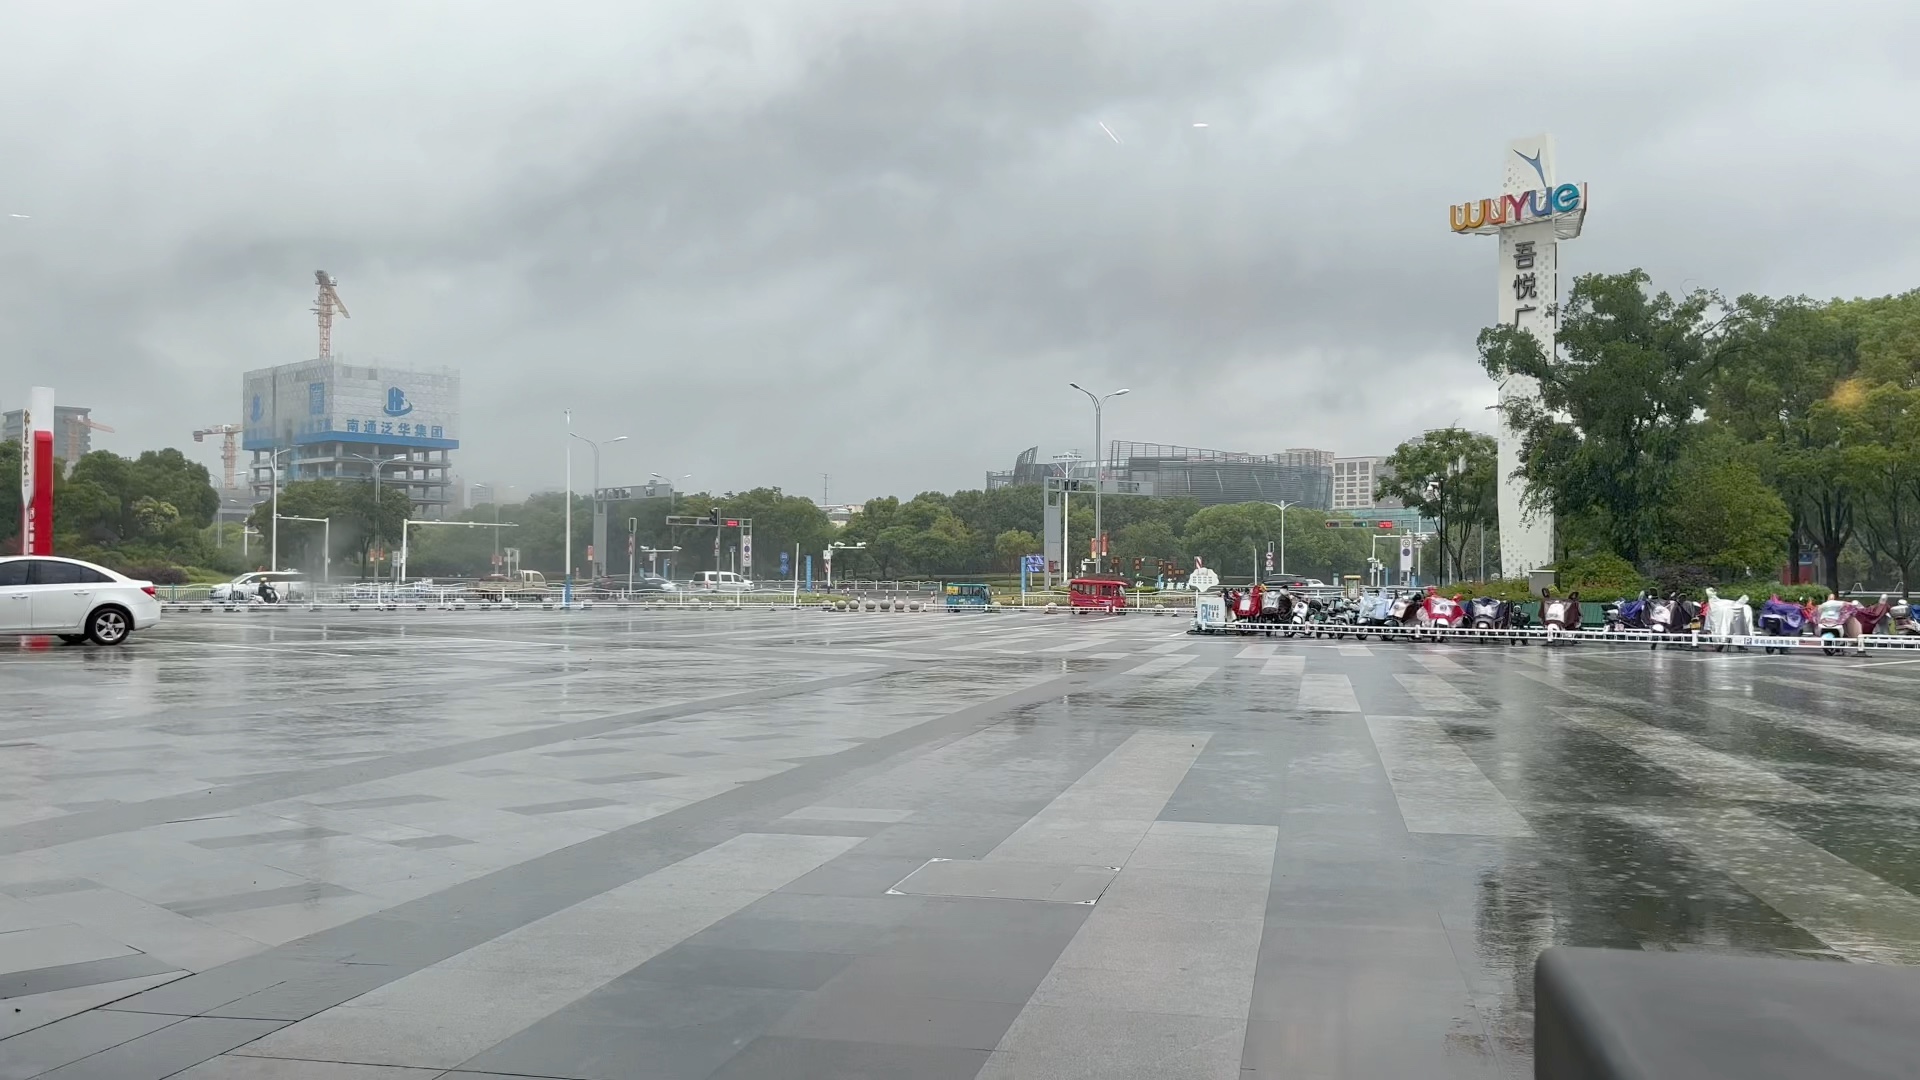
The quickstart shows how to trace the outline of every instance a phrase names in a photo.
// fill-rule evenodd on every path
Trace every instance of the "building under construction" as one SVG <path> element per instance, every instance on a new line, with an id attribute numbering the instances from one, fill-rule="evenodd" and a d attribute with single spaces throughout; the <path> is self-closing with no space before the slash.
<path id="1" fill-rule="evenodd" d="M 70 470 L 79 459 L 92 451 L 91 436 L 93 430 L 113 431 L 112 429 L 92 421 L 89 408 L 55 405 L 53 425 L 55 456 L 61 463 L 63 470 Z M 10 410 L 0 417 L 0 441 L 20 441 L 23 436 L 23 410 Z"/>
<path id="2" fill-rule="evenodd" d="M 1109 445 L 1105 473 L 1112 479 L 1150 482 L 1157 497 L 1188 497 L 1203 505 L 1255 502 L 1281 502 L 1323 511 L 1332 508 L 1334 452 L 1315 449 L 1291 449 L 1273 454 L 1253 454 L 1157 444 L 1114 441 Z"/>
<path id="3" fill-rule="evenodd" d="M 272 497 L 278 463 L 281 482 L 322 479 L 374 481 L 406 491 L 416 517 L 434 520 L 463 505 L 451 469 L 450 452 L 458 448 L 460 375 L 452 367 L 416 368 L 348 363 L 332 354 L 331 333 L 334 316 L 350 317 L 331 274 L 315 271 L 318 356 L 313 360 L 250 371 L 243 376 L 241 447 L 252 454 L 247 485 L 256 501 Z M 211 433 L 233 438 L 231 425 L 195 432 L 196 440 Z"/>
<path id="4" fill-rule="evenodd" d="M 450 452 L 458 448 L 460 374 L 452 368 L 421 369 L 351 364 L 335 359 L 288 364 L 245 373 L 243 448 L 251 453 L 249 484 L 257 500 L 272 496 L 274 455 L 281 456 L 284 481 L 323 479 L 370 479 L 378 467 L 381 484 L 405 489 L 419 517 L 440 518 L 454 505 Z"/>

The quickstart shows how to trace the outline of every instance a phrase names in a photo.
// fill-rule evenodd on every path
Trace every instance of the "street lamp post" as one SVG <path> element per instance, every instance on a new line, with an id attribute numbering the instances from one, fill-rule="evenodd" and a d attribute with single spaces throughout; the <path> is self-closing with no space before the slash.
<path id="1" fill-rule="evenodd" d="M 330 563 L 331 559 L 330 534 L 330 518 L 318 518 L 275 514 L 275 521 L 284 520 L 323 524 L 323 584 L 330 584 Z"/>
<path id="2" fill-rule="evenodd" d="M 1300 504 L 1283 500 L 1279 502 L 1269 502 L 1268 505 L 1273 505 L 1281 510 L 1281 521 L 1279 545 L 1279 561 L 1278 574 L 1285 575 L 1285 527 L 1286 509 Z"/>
<path id="3" fill-rule="evenodd" d="M 273 519 L 271 525 L 270 569 L 277 571 L 280 569 L 277 556 L 277 533 L 280 516 L 278 510 L 278 497 L 281 485 L 280 474 L 280 455 L 296 452 L 297 448 L 289 448 L 274 450 L 271 455 L 273 489 L 272 490 L 272 511 Z"/>
<path id="4" fill-rule="evenodd" d="M 589 570 L 596 579 L 604 576 L 606 533 L 605 507 L 600 495 L 600 446 L 627 440 L 629 436 L 624 435 L 606 440 L 596 441 L 569 431 L 571 437 L 587 443 L 593 451 L 593 498 L 594 514 L 592 528 L 594 556 L 590 561 Z"/>
<path id="5" fill-rule="evenodd" d="M 372 466 L 371 471 L 373 487 L 373 498 L 371 520 L 377 537 L 380 509 L 380 492 L 381 470 L 390 465 L 404 463 L 409 460 L 405 454 L 384 458 L 346 452 L 343 456 L 369 462 Z M 389 568 L 393 565 L 389 556 Z"/>
<path id="6" fill-rule="evenodd" d="M 1094 492 L 1094 554 L 1096 574 L 1103 574 L 1106 551 L 1102 519 L 1101 490 L 1105 476 L 1107 453 L 1102 440 L 1102 417 L 1104 401 L 1130 392 L 1130 388 L 1123 388 L 1105 395 L 1097 395 L 1076 383 L 1069 383 L 1071 387 L 1087 395 L 1093 404 L 1095 412 L 1096 485 Z M 1067 553 L 1063 550 L 1063 563 Z"/>
<path id="7" fill-rule="evenodd" d="M 650 472 L 650 476 L 654 479 L 668 482 L 670 500 L 669 515 L 676 513 L 677 501 L 677 492 L 681 481 L 692 478 L 693 474 L 682 474 L 677 481 L 656 472 Z"/>

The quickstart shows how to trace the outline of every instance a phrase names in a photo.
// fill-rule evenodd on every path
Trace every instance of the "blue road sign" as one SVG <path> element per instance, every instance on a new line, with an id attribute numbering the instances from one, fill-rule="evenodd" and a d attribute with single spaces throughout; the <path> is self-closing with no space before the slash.
<path id="1" fill-rule="evenodd" d="M 1023 555 L 1023 569 L 1029 573 L 1045 573 L 1045 560 L 1044 555 Z"/>
<path id="2" fill-rule="evenodd" d="M 780 574 L 783 578 L 789 574 L 789 552 L 782 550 L 779 558 L 780 570 Z"/>

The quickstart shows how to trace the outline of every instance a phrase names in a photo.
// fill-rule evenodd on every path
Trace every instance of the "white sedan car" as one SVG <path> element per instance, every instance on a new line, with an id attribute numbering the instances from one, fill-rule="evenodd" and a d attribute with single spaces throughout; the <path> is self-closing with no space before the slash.
<path id="1" fill-rule="evenodd" d="M 209 601 L 217 603 L 247 604 L 260 594 L 262 583 L 270 584 L 278 602 L 283 603 L 309 599 L 312 595 L 311 585 L 305 575 L 294 571 L 256 571 L 243 574 L 229 582 L 214 585 L 209 592 Z"/>
<path id="2" fill-rule="evenodd" d="M 121 645 L 131 632 L 153 626 L 161 619 L 161 607 L 151 583 L 132 579 L 106 568 L 77 560 L 47 556 L 0 556 L 0 635 L 52 634 L 71 644 L 90 639 L 98 645 Z"/>

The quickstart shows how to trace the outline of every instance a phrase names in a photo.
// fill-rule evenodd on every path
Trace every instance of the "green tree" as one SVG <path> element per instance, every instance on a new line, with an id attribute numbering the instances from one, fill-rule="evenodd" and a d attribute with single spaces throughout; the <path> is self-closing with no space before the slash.
<path id="1" fill-rule="evenodd" d="M 1156 566 L 1159 560 L 1184 561 L 1186 554 L 1181 538 L 1170 524 L 1163 520 L 1149 519 L 1126 525 L 1113 534 L 1113 554 L 1122 565 L 1131 566 L 1131 559 L 1140 558 Z"/>
<path id="2" fill-rule="evenodd" d="M 1018 571 L 1022 556 L 1041 553 L 1041 541 L 1033 533 L 1019 529 L 1008 529 L 995 536 L 994 547 L 997 569 Z"/>
<path id="3" fill-rule="evenodd" d="M 1745 578 L 1765 573 L 1783 559 L 1791 527 L 1791 516 L 1783 500 L 1766 481 L 1748 449 L 1729 436 L 1696 439 L 1677 465 L 1662 536 L 1654 551 L 1669 562 L 1704 567 L 1724 578 Z"/>
<path id="4" fill-rule="evenodd" d="M 0 554 L 19 554 L 19 530 L 22 511 L 19 478 L 22 468 L 20 443 L 16 440 L 0 441 Z"/>
<path id="5" fill-rule="evenodd" d="M 1795 563 L 1802 543 L 1810 543 L 1822 553 L 1824 579 L 1831 588 L 1839 579 L 1839 559 L 1854 535 L 1857 473 L 1845 465 L 1841 423 L 1827 402 L 1859 368 L 1859 336 L 1844 309 L 1799 298 L 1777 299 L 1746 295 L 1733 304 L 1727 345 L 1714 373 L 1707 405 L 1709 417 L 1744 441 L 1756 445 L 1763 473 L 1784 499 L 1792 518 L 1788 560 Z"/>
<path id="6" fill-rule="evenodd" d="M 1493 437 L 1457 427 L 1432 430 L 1400 444 L 1387 461 L 1388 475 L 1377 483 L 1375 497 L 1394 498 L 1439 523 L 1440 555 L 1456 580 L 1466 576 L 1463 567 L 1466 545 L 1475 529 L 1497 524 L 1497 443 Z"/>
<path id="7" fill-rule="evenodd" d="M 1281 512 L 1278 507 L 1265 503 L 1243 503 L 1211 506 L 1198 510 L 1188 522 L 1183 535 L 1183 543 L 1188 553 L 1199 558 L 1226 578 L 1233 579 L 1253 574 L 1262 566 L 1268 542 L 1278 540 L 1281 526 Z"/>
<path id="8" fill-rule="evenodd" d="M 1857 534 L 1871 555 L 1887 563 L 1904 596 L 1909 595 L 1914 564 L 1920 556 L 1920 389 L 1911 389 L 1892 383 L 1884 383 L 1840 395 L 1832 404 L 1842 421 L 1843 460 L 1855 498 Z"/>
<path id="9" fill-rule="evenodd" d="M 1613 275 L 1587 274 L 1576 279 L 1565 306 L 1557 353 L 1549 356 L 1532 333 L 1509 326 L 1489 327 L 1477 339 L 1483 366 L 1496 380 L 1533 379 L 1539 386 L 1538 401 L 1510 403 L 1505 419 L 1522 436 L 1521 474 L 1527 482 L 1529 504 L 1560 516 L 1597 514 L 1613 551 L 1636 564 L 1657 539 L 1676 464 L 1707 398 L 1707 379 L 1726 330 L 1711 314 L 1722 301 L 1702 290 L 1677 299 L 1664 292 L 1649 294 L 1649 276 L 1639 269 Z"/>
<path id="10" fill-rule="evenodd" d="M 725 500 L 722 505 L 723 518 L 752 518 L 755 564 L 753 568 L 755 577 L 770 578 L 777 576 L 780 553 L 785 552 L 792 556 L 798 544 L 799 555 L 816 554 L 836 537 L 837 532 L 824 511 L 809 498 L 784 494 L 779 488 L 756 488 Z M 737 542 L 730 536 L 725 543 Z"/>

